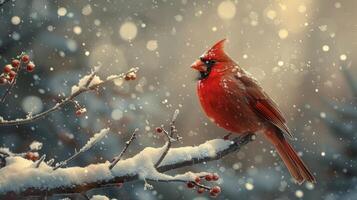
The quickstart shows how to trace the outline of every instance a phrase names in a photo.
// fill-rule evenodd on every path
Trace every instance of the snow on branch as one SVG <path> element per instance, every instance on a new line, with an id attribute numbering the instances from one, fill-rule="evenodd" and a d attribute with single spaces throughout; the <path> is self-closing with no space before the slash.
<path id="1" fill-rule="evenodd" d="M 131 68 L 128 72 L 122 73 L 118 75 L 112 75 L 108 77 L 104 80 L 101 80 L 96 74 L 97 70 L 96 69 L 90 74 L 85 76 L 79 81 L 78 85 L 73 86 L 71 92 L 73 93 L 67 97 L 66 97 L 56 104 L 51 108 L 45 111 L 38 114 L 32 116 L 30 115 L 25 118 L 10 120 L 6 120 L 0 117 L 0 126 L 8 126 L 19 125 L 29 123 L 42 118 L 46 116 L 51 113 L 60 109 L 67 104 L 74 103 L 79 112 L 77 113 L 78 115 L 85 112 L 85 108 L 81 108 L 78 104 L 74 99 L 79 95 L 85 92 L 93 91 L 105 84 L 113 81 L 116 79 L 133 80 L 136 78 L 136 74 L 139 69 L 137 68 Z"/>
<path id="2" fill-rule="evenodd" d="M 157 168 L 155 166 L 158 160 L 166 149 L 165 146 L 157 148 L 147 147 L 139 153 L 131 158 L 121 160 L 111 169 L 109 168 L 110 162 L 92 164 L 85 167 L 76 167 L 60 168 L 54 171 L 52 167 L 43 162 L 38 168 L 34 168 L 33 161 L 17 156 L 12 156 L 6 157 L 6 166 L 0 169 L 0 194 L 4 197 L 8 197 L 34 195 L 65 193 L 80 193 L 95 188 L 136 180 L 164 182 L 183 182 L 198 188 L 212 189 L 200 183 L 200 179 L 211 174 L 204 172 L 197 173 L 189 172 L 172 176 L 163 173 L 167 171 L 219 159 L 233 152 L 238 151 L 241 147 L 254 139 L 254 134 L 249 134 L 244 136 L 236 138 L 231 141 L 222 139 L 214 139 L 206 142 L 198 146 L 191 146 L 175 148 L 170 148 L 165 157 Z"/>
<path id="3" fill-rule="evenodd" d="M 110 129 L 108 128 L 104 129 L 103 129 L 98 133 L 94 134 L 89 140 L 80 150 L 75 152 L 75 154 L 74 154 L 70 157 L 64 161 L 61 162 L 54 167 L 53 170 L 55 170 L 66 165 L 67 165 L 68 162 L 76 158 L 80 154 L 88 150 L 93 147 L 96 143 L 103 139 L 108 133 Z"/>

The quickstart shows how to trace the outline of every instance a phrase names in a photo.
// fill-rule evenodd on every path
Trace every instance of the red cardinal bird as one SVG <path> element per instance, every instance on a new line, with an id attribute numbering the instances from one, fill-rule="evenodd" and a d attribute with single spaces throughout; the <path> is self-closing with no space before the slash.
<path id="1" fill-rule="evenodd" d="M 243 134 L 259 132 L 264 134 L 269 141 L 273 144 L 294 179 L 300 184 L 306 181 L 314 183 L 316 182 L 315 178 L 292 147 L 285 138 L 285 135 L 292 137 L 292 134 L 286 124 L 286 120 L 274 102 L 262 89 L 254 78 L 237 64 L 224 52 L 223 47 L 225 40 L 221 40 L 201 56 L 200 59 L 193 63 L 191 67 L 199 71 L 200 75 L 200 79 L 198 82 L 197 90 L 200 102 L 205 112 L 210 119 L 219 126 L 231 132 L 238 134 Z"/>

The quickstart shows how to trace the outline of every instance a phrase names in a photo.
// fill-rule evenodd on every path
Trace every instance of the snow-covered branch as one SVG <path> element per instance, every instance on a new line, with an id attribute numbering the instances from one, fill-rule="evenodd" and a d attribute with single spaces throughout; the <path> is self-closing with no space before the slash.
<path id="1" fill-rule="evenodd" d="M 84 192 L 88 190 L 113 184 L 137 180 L 165 182 L 183 182 L 192 183 L 194 187 L 200 187 L 201 184 L 195 179 L 210 175 L 206 172 L 195 173 L 189 172 L 172 176 L 163 173 L 167 171 L 219 159 L 233 152 L 238 151 L 241 147 L 254 139 L 254 135 L 250 134 L 232 140 L 216 139 L 208 141 L 198 146 L 193 146 L 174 148 L 170 148 L 160 165 L 155 169 L 155 165 L 165 150 L 165 146 L 158 148 L 148 147 L 133 157 L 125 160 L 121 160 L 111 169 L 109 169 L 110 162 L 92 164 L 85 167 L 76 167 L 60 168 L 54 171 L 52 167 L 43 162 L 38 168 L 34 168 L 33 161 L 17 156 L 12 156 L 6 157 L 6 166 L 0 169 L 0 193 L 3 197 L 7 197 L 23 195 L 40 195 L 45 194 L 49 195 L 59 193 L 77 193 Z"/>
<path id="2" fill-rule="evenodd" d="M 8 126 L 19 125 L 29 123 L 42 118 L 53 112 L 58 110 L 69 103 L 73 103 L 74 99 L 79 95 L 85 92 L 92 91 L 96 89 L 109 82 L 111 82 L 116 79 L 120 79 L 131 80 L 135 79 L 136 73 L 138 70 L 138 68 L 133 68 L 128 71 L 124 73 L 117 75 L 108 76 L 105 80 L 101 80 L 98 76 L 95 75 L 96 69 L 90 74 L 84 77 L 79 81 L 78 85 L 73 86 L 71 95 L 63 99 L 58 103 L 51 108 L 45 111 L 35 115 L 24 118 L 11 120 L 7 120 L 0 118 L 0 126 Z"/>

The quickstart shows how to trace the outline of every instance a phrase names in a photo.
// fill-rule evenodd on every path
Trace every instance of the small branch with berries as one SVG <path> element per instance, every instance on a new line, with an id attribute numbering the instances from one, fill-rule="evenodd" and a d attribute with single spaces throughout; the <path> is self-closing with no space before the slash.
<path id="1" fill-rule="evenodd" d="M 35 115 L 26 117 L 21 119 L 9 120 L 2 119 L 0 122 L 0 126 L 8 126 L 19 125 L 29 123 L 45 117 L 51 113 L 60 109 L 64 106 L 70 103 L 74 103 L 76 108 L 76 116 L 83 115 L 86 111 L 86 109 L 79 105 L 74 99 L 81 94 L 89 91 L 93 91 L 104 85 L 117 79 L 123 79 L 127 81 L 134 80 L 136 79 L 136 74 L 139 68 L 133 68 L 128 71 L 124 73 L 117 75 L 112 75 L 108 77 L 105 80 L 101 80 L 96 74 L 96 69 L 90 74 L 84 77 L 80 80 L 78 85 L 72 87 L 72 94 L 65 98 L 51 108 L 45 111 Z"/>
<path id="2" fill-rule="evenodd" d="M 22 53 L 19 57 L 18 55 L 17 58 L 12 60 L 11 64 L 8 64 L 4 66 L 2 75 L 1 73 L 0 76 L 0 85 L 8 85 L 8 86 L 5 92 L 2 96 L 0 100 L 3 103 L 8 95 L 10 94 L 12 89 L 16 83 L 17 78 L 20 71 L 25 67 L 26 67 L 27 72 L 33 72 L 35 68 L 35 65 L 30 61 L 30 57 L 26 54 Z"/>
<path id="3" fill-rule="evenodd" d="M 157 168 L 161 163 L 167 154 L 170 148 L 171 148 L 172 142 L 177 141 L 181 139 L 177 134 L 176 138 L 177 139 L 173 138 L 173 136 L 176 132 L 177 133 L 177 128 L 176 130 L 175 123 L 180 110 L 176 109 L 173 115 L 172 119 L 170 123 L 170 130 L 169 132 L 163 128 L 161 127 L 157 127 L 156 130 L 157 133 L 164 133 L 167 139 L 167 141 L 165 145 L 165 149 L 158 160 L 155 165 L 155 168 Z"/>
<path id="4" fill-rule="evenodd" d="M 208 191 L 210 195 L 214 197 L 219 195 L 221 192 L 221 188 L 218 186 L 217 185 L 212 187 L 209 186 L 204 184 L 204 181 L 209 182 L 214 182 L 219 180 L 219 178 L 218 174 L 214 173 L 200 173 L 193 181 L 189 181 L 181 179 L 160 180 L 151 180 L 149 181 L 162 182 L 181 182 L 186 183 L 187 188 L 194 189 L 196 189 L 197 193 L 200 194 L 204 193 L 206 191 L 207 193 Z M 205 174 L 206 175 L 201 175 L 201 174 Z"/>

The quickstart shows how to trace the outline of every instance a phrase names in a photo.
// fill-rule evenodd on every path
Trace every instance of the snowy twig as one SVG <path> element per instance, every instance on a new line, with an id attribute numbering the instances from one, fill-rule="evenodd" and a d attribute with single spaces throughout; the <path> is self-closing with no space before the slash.
<path id="1" fill-rule="evenodd" d="M 195 186 L 199 188 L 202 188 L 208 191 L 212 188 L 211 187 L 198 183 L 194 181 L 189 181 L 181 179 L 177 179 L 163 180 L 159 180 L 145 179 L 147 180 L 157 182 L 178 182 L 185 183 L 189 182 L 191 183 Z M 202 176 L 199 178 L 204 178 L 204 176 Z"/>
<path id="2" fill-rule="evenodd" d="M 6 157 L 8 165 L 0 169 L 0 193 L 4 195 L 0 197 L 13 197 L 33 195 L 40 195 L 46 193 L 49 195 L 61 193 L 78 193 L 120 182 L 126 182 L 140 179 L 161 182 L 170 182 L 174 181 L 183 182 L 189 182 L 200 174 L 190 172 L 183 174 L 174 176 L 170 176 L 162 173 L 167 171 L 219 159 L 233 152 L 238 151 L 241 147 L 254 139 L 252 133 L 244 136 L 236 138 L 232 141 L 220 139 L 216 139 L 208 141 L 198 146 L 190 147 L 170 148 L 165 158 L 156 170 L 153 166 L 157 160 L 157 156 L 162 154 L 163 148 L 154 148 L 148 147 L 133 157 L 125 160 L 121 160 L 111 171 L 108 167 L 110 162 L 94 164 L 84 167 L 72 167 L 60 169 L 55 171 L 49 170 L 45 163 L 41 167 L 36 169 L 27 167 L 31 161 L 18 157 Z M 14 183 L 22 183 L 20 184 L 12 184 Z"/>
<path id="3" fill-rule="evenodd" d="M 138 70 L 138 68 L 133 68 L 131 69 L 125 73 L 124 73 L 117 75 L 108 77 L 106 80 L 101 81 L 97 83 L 93 83 L 93 81 L 89 82 L 87 87 L 80 87 L 73 93 L 69 96 L 63 99 L 62 101 L 51 108 L 45 111 L 27 118 L 11 120 L 4 120 L 0 121 L 0 126 L 20 125 L 23 124 L 29 123 L 44 117 L 53 112 L 60 109 L 61 108 L 65 105 L 72 102 L 72 100 L 82 93 L 89 91 L 91 91 L 103 85 L 116 79 L 121 79 L 125 78 L 128 74 L 136 73 Z M 92 72 L 90 76 L 93 74 Z"/>
<path id="4" fill-rule="evenodd" d="M 97 72 L 99 71 L 100 67 L 96 67 L 92 73 L 91 72 L 90 76 L 86 82 L 84 86 L 84 88 L 88 88 L 88 87 L 96 75 Z"/>
<path id="5" fill-rule="evenodd" d="M 167 153 L 171 147 L 173 139 L 173 135 L 176 131 L 175 124 L 176 119 L 179 113 L 179 111 L 180 110 L 176 109 L 173 115 L 172 119 L 170 123 L 170 133 L 168 132 L 164 129 L 163 130 L 164 133 L 167 138 L 168 141 L 167 142 L 165 145 L 165 149 L 164 151 L 158 160 L 155 165 L 155 169 L 156 168 L 160 165 L 162 161 L 165 157 L 167 154 Z M 179 137 L 176 138 L 179 139 Z"/>
<path id="6" fill-rule="evenodd" d="M 80 154 L 90 149 L 91 148 L 98 142 L 103 138 L 106 136 L 109 131 L 109 128 L 105 128 L 107 129 L 103 129 L 98 133 L 94 134 L 84 146 L 78 151 L 70 157 L 64 161 L 61 162 L 54 167 L 53 170 L 55 170 L 62 167 L 66 166 L 68 162 L 74 159 L 80 155 L 78 154 Z"/>
<path id="7" fill-rule="evenodd" d="M 135 129 L 130 138 L 127 142 L 126 140 L 125 146 L 118 156 L 116 156 L 110 164 L 109 167 L 109 169 L 112 169 L 120 160 L 132 142 L 136 137 L 136 134 L 139 129 Z"/>
<path id="8" fill-rule="evenodd" d="M 39 167 L 41 163 L 45 160 L 46 156 L 46 154 L 45 154 L 41 156 L 41 158 L 34 163 L 34 167 L 37 168 Z"/>

